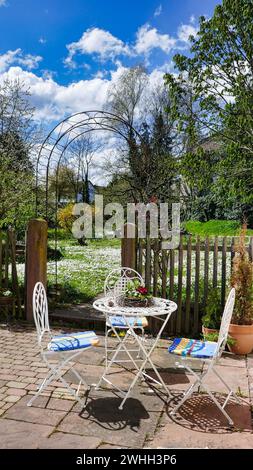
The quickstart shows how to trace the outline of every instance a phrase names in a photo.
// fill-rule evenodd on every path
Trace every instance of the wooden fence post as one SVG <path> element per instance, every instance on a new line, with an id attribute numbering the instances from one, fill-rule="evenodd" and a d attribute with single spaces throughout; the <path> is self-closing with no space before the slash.
<path id="1" fill-rule="evenodd" d="M 16 298 L 16 303 L 18 311 L 18 315 L 20 318 L 21 314 L 21 303 L 19 287 L 17 271 L 16 260 L 16 238 L 14 230 L 10 227 L 7 232 L 7 236 L 9 243 L 11 255 L 12 273 L 12 285 Z"/>
<path id="2" fill-rule="evenodd" d="M 134 224 L 125 224 L 124 227 L 124 237 L 122 238 L 121 245 L 121 263 L 122 267 L 128 267 L 136 270 L 136 238 L 127 238 L 127 234 L 129 233 L 130 234 L 134 229 L 134 233 L 135 233 L 135 229 L 133 225 Z"/>
<path id="3" fill-rule="evenodd" d="M 26 237 L 26 261 L 25 284 L 25 306 L 26 318 L 29 322 L 33 320 L 32 302 L 33 290 L 36 283 L 40 281 L 46 286 L 47 280 L 47 223 L 45 220 L 35 219 L 29 220 Z"/>

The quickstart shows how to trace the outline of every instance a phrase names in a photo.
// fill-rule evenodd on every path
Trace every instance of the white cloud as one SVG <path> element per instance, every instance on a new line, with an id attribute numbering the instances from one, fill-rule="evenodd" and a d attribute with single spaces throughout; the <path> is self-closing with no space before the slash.
<path id="1" fill-rule="evenodd" d="M 42 60 L 42 57 L 40 56 L 35 56 L 31 54 L 27 54 L 22 57 L 20 57 L 17 59 L 17 63 L 24 66 L 28 69 L 31 70 L 37 68 L 39 64 Z"/>
<path id="2" fill-rule="evenodd" d="M 198 29 L 199 28 L 195 27 L 191 24 L 182 24 L 178 29 L 178 36 L 179 40 L 184 41 L 182 42 L 188 43 L 189 41 L 189 36 L 193 36 L 194 37 L 197 35 Z"/>
<path id="3" fill-rule="evenodd" d="M 148 23 L 140 27 L 137 33 L 137 38 L 136 43 L 134 49 L 138 55 L 144 54 L 142 55 L 148 55 L 152 50 L 156 48 L 160 48 L 163 52 L 168 53 L 171 51 L 176 44 L 176 39 L 171 37 L 167 34 L 160 34 L 156 28 L 152 28 Z"/>
<path id="4" fill-rule="evenodd" d="M 17 64 L 21 65 L 30 70 L 38 67 L 39 62 L 42 60 L 42 56 L 34 56 L 30 54 L 24 54 L 20 48 L 17 49 L 12 51 L 12 50 L 7 51 L 5 54 L 0 55 L 0 72 L 4 72 L 5 71 L 13 64 Z"/>
<path id="5" fill-rule="evenodd" d="M 18 79 L 23 82 L 30 91 L 31 95 L 31 104 L 36 108 L 35 119 L 40 122 L 47 123 L 54 121 L 58 121 L 69 115 L 87 110 L 96 110 L 103 109 L 107 96 L 108 88 L 112 83 L 116 83 L 119 78 L 126 69 L 121 64 L 118 68 L 105 76 L 101 74 L 90 79 L 77 81 L 68 85 L 61 85 L 56 81 L 55 77 L 48 74 L 40 76 L 31 71 L 25 70 L 18 66 L 14 67 L 10 67 L 8 71 L 0 74 L 0 84 L 5 79 L 13 80 Z M 158 83 L 163 83 L 163 79 L 164 73 L 170 69 L 172 64 L 168 63 L 165 71 L 165 66 L 153 70 L 149 76 L 149 87 L 153 88 Z"/>
<path id="6" fill-rule="evenodd" d="M 46 44 L 47 42 L 46 38 L 40 37 L 38 41 L 40 44 Z"/>
<path id="7" fill-rule="evenodd" d="M 193 24 L 197 21 L 196 20 L 195 15 L 191 15 L 190 19 L 190 23 Z"/>
<path id="8" fill-rule="evenodd" d="M 178 38 L 171 37 L 167 34 L 160 34 L 157 29 L 148 24 L 145 24 L 139 28 L 136 34 L 136 39 L 135 43 L 129 44 L 125 43 L 117 37 L 113 36 L 110 32 L 97 28 L 89 29 L 83 33 L 82 37 L 76 42 L 66 45 L 69 53 L 64 62 L 67 67 L 71 68 L 75 68 L 77 65 L 74 60 L 74 56 L 79 53 L 80 54 L 95 55 L 103 61 L 112 58 L 117 66 L 119 60 L 118 57 L 121 56 L 135 57 L 139 55 L 147 57 L 153 49 L 159 49 L 168 54 L 177 44 Z M 179 32 L 182 37 L 186 34 L 185 27 L 183 24 Z M 194 28 L 190 25 L 188 25 L 192 32 Z"/>
<path id="9" fill-rule="evenodd" d="M 12 67 L 7 71 L 0 75 L 0 82 L 8 78 L 13 81 L 18 78 L 30 89 L 32 105 L 36 107 L 36 120 L 40 121 L 48 122 L 61 119 L 65 116 L 88 109 L 101 109 L 105 101 L 110 80 L 95 78 L 88 80 L 81 80 L 66 86 L 60 85 L 50 76 L 39 77 L 33 72 L 23 70 L 21 67 Z"/>
<path id="10" fill-rule="evenodd" d="M 161 15 L 162 11 L 162 5 L 160 4 L 156 9 L 154 13 L 154 17 L 157 17 Z"/>
<path id="11" fill-rule="evenodd" d="M 6 6 L 6 0 L 0 0 L 0 8 L 2 6 Z"/>
<path id="12" fill-rule="evenodd" d="M 108 31 L 98 28 L 91 28 L 84 32 L 82 36 L 79 40 L 68 45 L 67 46 L 69 53 L 68 57 L 65 60 L 65 64 L 69 66 L 73 63 L 73 58 L 76 53 L 87 54 L 91 55 L 96 54 L 103 60 L 107 58 L 113 59 L 120 54 L 129 55 L 130 53 L 129 47 L 122 41 L 114 36 Z"/>
<path id="13" fill-rule="evenodd" d="M 2 72 L 4 71 L 15 61 L 16 57 L 21 51 L 20 49 L 17 49 L 13 51 L 8 51 L 4 54 L 0 55 L 0 72 Z"/>

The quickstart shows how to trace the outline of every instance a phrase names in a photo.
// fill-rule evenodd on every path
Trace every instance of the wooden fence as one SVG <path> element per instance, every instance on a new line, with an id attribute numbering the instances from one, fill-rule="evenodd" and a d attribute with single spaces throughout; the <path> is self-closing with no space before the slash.
<path id="1" fill-rule="evenodd" d="M 221 309 L 225 306 L 226 291 L 231 273 L 232 262 L 235 251 L 234 250 L 237 238 L 223 237 L 207 238 L 203 241 L 198 237 L 194 239 L 190 236 L 181 236 L 178 248 L 171 250 L 162 250 L 158 240 L 153 241 L 148 238 L 144 240 L 139 240 L 136 245 L 136 251 L 133 257 L 136 269 L 142 274 L 145 279 L 146 287 L 152 291 L 154 296 L 173 299 L 177 304 L 179 309 L 169 322 L 167 333 L 176 334 L 195 334 L 201 331 L 201 318 L 205 311 L 208 295 L 211 288 L 219 287 L 220 291 Z M 250 256 L 253 260 L 253 237 L 249 237 L 247 244 Z M 152 331 L 156 330 L 156 325 L 153 321 Z"/>
<path id="2" fill-rule="evenodd" d="M 13 315 L 17 317 L 21 316 L 21 304 L 20 295 L 16 265 L 16 254 L 24 254 L 22 247 L 16 244 L 16 240 L 15 233 L 12 229 L 6 231 L 0 230 L 0 289 L 9 289 L 12 291 L 13 295 L 11 299 L 3 298 L 0 293 L 0 313 L 4 312 L 8 313 L 10 307 L 11 307 Z"/>

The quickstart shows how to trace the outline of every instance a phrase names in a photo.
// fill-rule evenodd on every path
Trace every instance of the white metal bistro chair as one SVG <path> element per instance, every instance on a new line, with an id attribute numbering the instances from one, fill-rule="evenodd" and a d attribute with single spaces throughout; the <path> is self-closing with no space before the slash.
<path id="1" fill-rule="evenodd" d="M 62 375 L 67 372 L 63 368 L 74 360 L 86 350 L 99 343 L 99 339 L 93 331 L 81 332 L 60 335 L 53 337 L 50 331 L 48 315 L 48 303 L 45 289 L 42 283 L 38 282 L 34 287 L 33 296 L 33 314 L 37 332 L 38 342 L 42 358 L 48 367 L 49 371 L 36 393 L 26 405 L 31 406 L 33 402 L 50 383 L 54 380 L 59 379 L 67 389 L 70 394 L 72 395 L 84 406 L 83 402 L 78 395 L 82 383 L 86 389 L 89 388 L 87 384 L 76 369 L 71 365 L 70 369 L 79 381 L 79 383 L 77 391 L 70 387 Z M 50 340 L 47 344 L 43 344 L 44 336 L 47 334 Z"/>
<path id="2" fill-rule="evenodd" d="M 197 387 L 202 387 L 217 406 L 229 422 L 229 425 L 234 425 L 233 421 L 226 411 L 225 408 L 231 396 L 233 396 L 239 404 L 240 401 L 236 394 L 232 391 L 224 379 L 218 372 L 215 367 L 219 360 L 224 350 L 227 340 L 229 327 L 233 311 L 235 300 L 235 289 L 233 288 L 230 292 L 226 302 L 222 318 L 218 339 L 217 343 L 209 341 L 203 341 L 184 338 L 176 338 L 168 349 L 169 353 L 177 355 L 178 359 L 176 363 L 178 367 L 184 368 L 193 375 L 196 379 L 195 381 L 184 394 L 183 398 L 181 400 L 171 412 L 173 416 L 182 405 L 193 393 Z M 204 382 L 204 380 L 212 370 L 223 384 L 228 391 L 228 394 L 222 406 Z M 199 374 L 191 368 L 189 364 L 189 359 L 191 362 L 195 360 L 201 361 L 203 366 L 202 370 Z"/>
<path id="3" fill-rule="evenodd" d="M 120 267 L 122 268 L 117 268 L 111 271 L 107 277 L 104 284 L 104 293 L 106 297 L 112 297 L 116 303 L 122 296 L 126 292 L 129 280 L 130 281 L 138 280 L 142 286 L 145 286 L 144 280 L 140 274 L 132 268 L 126 267 Z M 119 341 L 119 334 L 118 330 L 126 330 L 126 337 L 131 335 L 128 326 L 123 317 L 119 315 L 115 315 L 110 317 L 106 322 L 105 333 L 105 354 L 106 366 L 107 368 L 109 354 L 116 352 L 118 342 L 114 348 L 108 348 L 108 338 L 110 333 L 114 333 Z M 146 317 L 129 317 L 129 321 L 134 329 L 140 330 L 142 338 L 144 339 L 145 329 L 148 325 L 148 321 Z M 138 352 L 138 357 L 141 352 L 139 347 L 138 350 L 134 349 L 128 349 L 128 352 Z M 117 359 L 117 362 L 124 363 L 130 362 L 130 359 L 123 359 L 121 360 Z"/>

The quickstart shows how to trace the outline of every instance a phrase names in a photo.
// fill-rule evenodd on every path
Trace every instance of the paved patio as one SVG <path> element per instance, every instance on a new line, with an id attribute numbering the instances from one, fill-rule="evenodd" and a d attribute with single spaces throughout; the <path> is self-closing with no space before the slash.
<path id="1" fill-rule="evenodd" d="M 58 381 L 53 382 L 46 392 L 35 401 L 33 406 L 29 408 L 25 405 L 47 372 L 38 352 L 35 329 L 26 325 L 13 326 L 0 325 L 0 448 L 158 448 L 253 448 L 252 416 L 251 409 L 253 394 L 253 356 L 236 357 L 226 353 L 219 367 L 220 371 L 226 380 L 242 398 L 242 405 L 231 402 L 227 408 L 235 423 L 235 430 L 227 429 L 227 422 L 205 394 L 196 395 L 185 403 L 172 420 L 168 413 L 193 378 L 182 372 L 176 372 L 167 351 L 168 341 L 163 340 L 154 355 L 154 362 L 159 366 L 165 381 L 173 392 L 173 398 L 168 404 L 161 391 L 151 393 L 148 384 L 142 383 L 135 389 L 132 398 L 128 399 L 122 412 L 118 410 L 119 399 L 111 389 L 95 391 L 94 388 L 86 394 L 87 406 L 83 411 L 80 405 L 69 396 Z M 89 383 L 95 383 L 103 372 L 104 337 L 101 337 L 100 347 L 84 352 L 76 367 L 86 378 Z M 131 378 L 131 373 L 115 367 L 112 374 L 114 382 L 124 387 Z M 215 392 L 218 399 L 222 399 L 225 390 L 214 375 L 208 381 L 211 390 Z M 66 368 L 66 378 L 77 388 L 74 379 Z M 52 330 L 55 335 L 65 330 L 61 328 Z"/>

